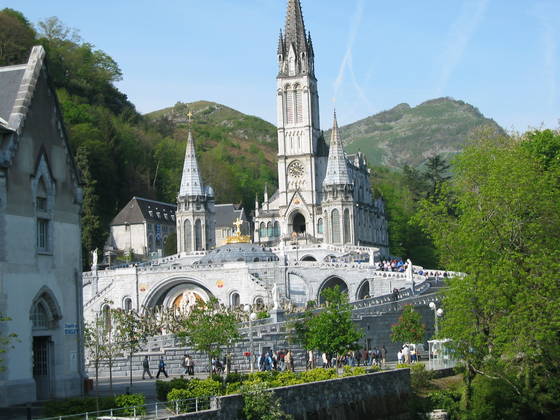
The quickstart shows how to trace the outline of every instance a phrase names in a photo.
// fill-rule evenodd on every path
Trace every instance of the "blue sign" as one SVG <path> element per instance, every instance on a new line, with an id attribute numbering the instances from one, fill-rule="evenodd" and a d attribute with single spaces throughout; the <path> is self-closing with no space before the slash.
<path id="1" fill-rule="evenodd" d="M 77 323 L 65 323 L 64 330 L 65 335 L 77 335 L 78 333 L 79 327 Z"/>

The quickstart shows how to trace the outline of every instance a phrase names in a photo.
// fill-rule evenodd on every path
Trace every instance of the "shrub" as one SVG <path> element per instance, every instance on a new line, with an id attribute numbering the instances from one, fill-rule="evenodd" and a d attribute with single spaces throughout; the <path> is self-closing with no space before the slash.
<path id="1" fill-rule="evenodd" d="M 273 380 L 268 384 L 272 387 L 276 387 L 293 385 L 297 384 L 304 383 L 304 382 L 300 375 L 288 370 L 289 371 L 284 371 L 279 373 L 274 380 Z"/>
<path id="2" fill-rule="evenodd" d="M 169 402 L 168 407 L 173 412 L 177 407 L 180 413 L 188 412 L 189 408 L 189 401 L 188 401 L 191 397 L 189 391 L 185 389 L 172 389 L 167 395 L 167 401 Z M 173 403 L 178 400 L 180 401 L 177 403 Z"/>
<path id="3" fill-rule="evenodd" d="M 263 319 L 269 318 L 270 316 L 268 312 L 266 311 L 261 311 L 257 313 L 257 318 L 258 320 Z"/>
<path id="4" fill-rule="evenodd" d="M 321 368 L 317 368 L 307 371 L 301 372 L 301 378 L 305 383 L 325 380 L 332 379 L 337 377 L 337 372 L 335 368 L 325 369 Z"/>
<path id="5" fill-rule="evenodd" d="M 173 389 L 187 389 L 189 381 L 188 379 L 180 378 L 175 378 L 169 381 L 162 381 L 156 380 L 156 393 L 158 400 L 162 401 L 166 401 L 168 393 Z"/>
<path id="6" fill-rule="evenodd" d="M 144 394 L 123 394 L 115 397 L 115 403 L 117 407 L 126 409 L 122 413 L 127 416 L 138 414 L 145 414 L 146 412 L 145 407 L 139 407 L 145 404 L 145 398 Z M 137 407 L 135 412 L 133 407 Z"/>
<path id="7" fill-rule="evenodd" d="M 244 418 L 248 420 L 272 420 L 291 419 L 292 417 L 283 412 L 280 406 L 279 398 L 274 395 L 272 391 L 266 389 L 266 385 L 262 383 L 247 385 L 242 386 L 243 403 L 244 401 L 243 410 Z"/>
<path id="8" fill-rule="evenodd" d="M 54 417 L 89 412 L 93 412 L 97 410 L 96 397 L 77 397 L 75 398 L 71 398 L 53 401 L 48 401 L 44 406 L 44 415 L 47 417 Z M 107 410 L 115 407 L 115 401 L 114 397 L 99 397 L 99 410 Z"/>
<path id="9" fill-rule="evenodd" d="M 361 375 L 366 374 L 366 367 L 360 367 L 358 366 L 354 367 L 348 366 L 344 366 L 342 376 L 345 377 Z"/>
<path id="10" fill-rule="evenodd" d="M 410 369 L 412 368 L 412 364 L 401 363 L 397 363 L 396 368 L 399 369 L 406 368 Z"/>
<path id="11" fill-rule="evenodd" d="M 242 382 L 248 378 L 248 375 L 242 373 L 234 372 L 230 372 L 226 377 L 225 382 L 228 383 Z"/>
<path id="12" fill-rule="evenodd" d="M 226 386 L 225 394 L 229 395 L 230 394 L 234 394 L 239 393 L 242 385 L 243 385 L 242 382 L 229 382 L 231 383 L 227 383 Z"/>
<path id="13" fill-rule="evenodd" d="M 430 383 L 430 381 L 433 377 L 433 372 L 426 369 L 425 365 L 421 363 L 416 363 L 411 365 L 411 385 L 413 389 L 417 390 L 428 387 Z"/>

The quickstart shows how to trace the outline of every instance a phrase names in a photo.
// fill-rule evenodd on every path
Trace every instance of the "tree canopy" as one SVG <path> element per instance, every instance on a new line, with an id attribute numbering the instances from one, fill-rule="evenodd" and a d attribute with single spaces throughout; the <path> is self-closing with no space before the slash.
<path id="1" fill-rule="evenodd" d="M 432 238 L 447 269 L 467 273 L 467 277 L 451 279 L 442 304 L 446 310 L 440 330 L 442 335 L 453 339 L 456 350 L 467 366 L 467 406 L 474 386 L 485 381 L 471 381 L 478 375 L 512 391 L 513 403 L 523 418 L 542 415 L 559 406 L 560 396 L 560 288 L 558 282 L 560 267 L 560 133 L 549 130 L 531 132 L 521 137 L 504 137 L 491 132 L 484 133 L 458 156 L 454 163 L 455 178 L 447 184 L 436 201 L 423 200 L 416 220 Z"/>
<path id="2" fill-rule="evenodd" d="M 337 355 L 345 354 L 347 351 L 359 348 L 358 340 L 362 338 L 363 332 L 356 327 L 351 318 L 351 308 L 348 302 L 348 295 L 340 290 L 338 285 L 333 288 L 327 288 L 322 292 L 322 296 L 325 300 L 325 307 L 317 313 L 313 313 L 308 310 L 302 322 L 295 324 L 295 332 L 298 337 L 300 342 L 308 349 L 313 349 L 330 354 Z"/>

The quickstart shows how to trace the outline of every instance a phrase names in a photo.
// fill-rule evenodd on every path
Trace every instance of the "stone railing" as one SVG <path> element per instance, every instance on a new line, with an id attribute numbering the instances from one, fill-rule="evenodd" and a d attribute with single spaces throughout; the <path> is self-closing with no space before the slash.
<path id="1" fill-rule="evenodd" d="M 370 316 L 380 316 L 387 313 L 400 311 L 406 305 L 415 305 L 413 306 L 427 305 L 431 302 L 439 302 L 441 297 L 438 293 L 432 293 L 428 294 L 411 296 L 413 297 L 403 298 L 389 303 L 361 308 L 355 308 L 352 312 L 352 319 L 359 319 Z"/>
<path id="2" fill-rule="evenodd" d="M 100 290 L 84 304 L 84 309 L 86 309 L 92 304 L 101 296 L 105 293 L 114 285 L 114 281 L 111 281 L 109 284 Z"/>

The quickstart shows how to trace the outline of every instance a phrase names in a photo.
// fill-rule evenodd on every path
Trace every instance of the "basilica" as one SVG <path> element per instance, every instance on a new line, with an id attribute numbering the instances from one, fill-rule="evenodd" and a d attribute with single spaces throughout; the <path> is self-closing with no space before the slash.
<path id="1" fill-rule="evenodd" d="M 257 199 L 252 225 L 238 221 L 236 232 L 228 237 L 220 247 L 216 240 L 216 206 L 213 188 L 204 184 L 199 168 L 192 133 L 188 135 L 180 188 L 173 217 L 176 223 L 177 239 L 177 254 L 145 263 L 102 269 L 94 265 L 91 271 L 83 273 L 84 315 L 86 319 L 92 319 L 110 305 L 141 310 L 158 306 L 185 307 L 194 299 L 206 300 L 214 296 L 227 306 L 252 305 L 275 307 L 302 307 L 311 301 L 321 301 L 321 290 L 337 285 L 348 294 L 351 301 L 390 293 L 395 288 L 410 287 L 413 281 L 420 282 L 424 279 L 411 274 L 378 272 L 373 263 L 388 254 L 387 222 L 382 198 L 374 196 L 369 180 L 369 170 L 363 154 L 346 155 L 334 114 L 330 144 L 325 141 L 320 130 L 318 92 L 311 35 L 306 32 L 299 0 L 289 0 L 284 30 L 280 34 L 277 53 L 278 190 L 271 195 L 265 189 L 263 202 Z M 147 232 L 155 227 L 146 225 Z"/>

